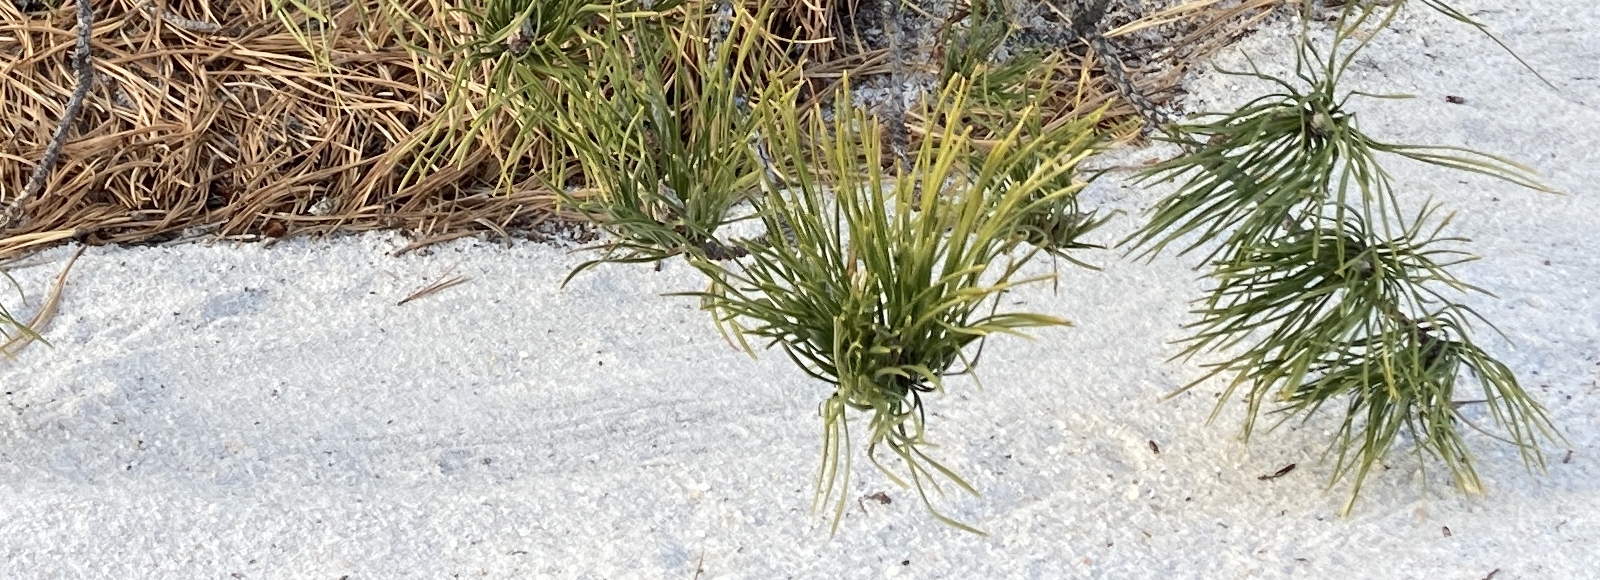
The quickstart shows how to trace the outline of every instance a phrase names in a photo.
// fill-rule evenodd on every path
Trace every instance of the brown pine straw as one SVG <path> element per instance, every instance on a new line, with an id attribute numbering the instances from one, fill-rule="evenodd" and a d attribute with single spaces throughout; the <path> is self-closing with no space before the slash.
<path id="1" fill-rule="evenodd" d="M 39 337 L 39 335 L 54 318 L 58 310 L 62 293 L 69 273 L 77 260 L 87 247 L 80 246 L 68 260 L 55 279 L 47 296 L 40 308 L 27 322 L 22 324 L 4 343 L 0 343 L 0 359 L 14 358 L 25 348 Z"/>
<path id="2" fill-rule="evenodd" d="M 559 213 L 553 193 L 532 176 L 527 159 L 506 159 L 517 130 L 509 111 L 501 114 L 461 162 L 440 161 L 407 181 L 414 143 L 444 114 L 452 83 L 450 46 L 466 41 L 472 25 L 443 2 L 431 0 L 342 0 L 311 2 L 329 17 L 324 24 L 291 7 L 275 13 L 272 0 L 95 0 L 91 45 L 96 79 L 41 194 L 26 200 L 23 221 L 0 233 L 0 260 L 74 239 L 89 244 L 143 244 L 185 240 L 269 240 L 275 238 L 399 228 L 416 240 L 407 250 L 436 241 L 486 233 L 496 237 L 525 235 L 576 217 Z M 71 6 L 23 13 L 12 0 L 0 0 L 0 204 L 16 198 L 42 157 L 76 83 L 70 63 L 77 23 Z M 1113 39 L 1157 18 L 1181 20 L 1189 35 L 1170 50 L 1138 60 L 1162 75 L 1136 76 L 1138 86 L 1159 101 L 1169 96 L 1184 68 L 1285 0 L 1195 0 L 1107 33 Z M 842 10 L 857 0 L 785 0 L 777 4 L 775 30 L 803 43 L 813 87 L 827 86 L 848 69 L 854 75 L 883 68 L 884 55 L 853 51 L 858 44 L 838 34 Z M 1114 98 L 1114 90 L 1096 75 L 1084 75 L 1093 86 L 1063 88 L 1062 94 L 1092 94 L 1086 106 Z M 480 76 L 465 91 L 470 102 L 482 103 L 487 90 Z M 1118 104 L 1112 116 L 1130 116 L 1132 109 Z M 1092 57 L 1076 61 L 1080 67 L 1095 65 Z"/>

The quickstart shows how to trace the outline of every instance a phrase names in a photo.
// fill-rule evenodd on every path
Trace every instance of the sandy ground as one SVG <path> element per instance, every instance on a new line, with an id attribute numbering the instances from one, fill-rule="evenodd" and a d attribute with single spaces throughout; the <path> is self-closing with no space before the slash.
<path id="1" fill-rule="evenodd" d="M 1167 402 L 1159 397 L 1197 375 L 1197 365 L 1166 361 L 1199 287 L 1186 257 L 1137 262 L 1110 251 L 1090 255 L 1105 271 L 1063 270 L 1059 294 L 1045 285 L 1017 293 L 1015 303 L 1072 319 L 1078 326 L 1041 332 L 1038 340 L 997 339 L 986 353 L 983 391 L 959 382 L 931 406 L 930 428 L 940 456 L 984 493 L 981 498 L 947 497 L 947 513 L 989 531 L 987 538 L 963 533 L 928 518 L 914 498 L 859 461 L 847 513 L 836 537 L 808 510 L 821 437 L 815 408 L 827 391 L 774 351 L 755 361 L 730 349 L 691 300 L 657 295 L 700 287 L 690 268 L 604 267 L 557 287 L 582 256 L 544 245 L 459 242 L 420 255 L 386 256 L 405 242 L 385 234 L 257 247 L 91 248 L 77 264 L 49 340 L 0 365 L 7 412 L 0 414 L 0 576 L 8 578 L 1191 578 L 1594 578 L 1600 564 L 1600 265 L 1592 237 L 1600 228 L 1600 9 L 1591 0 L 1457 1 L 1456 6 L 1488 23 L 1561 89 L 1546 88 L 1483 36 L 1415 6 L 1358 61 L 1349 88 L 1417 94 L 1409 101 L 1364 101 L 1357 107 L 1365 129 L 1387 140 L 1468 145 L 1525 160 L 1570 195 L 1554 196 L 1395 161 L 1388 166 L 1409 199 L 1433 198 L 1459 211 L 1453 226 L 1483 258 L 1458 274 L 1500 296 L 1466 298 L 1512 339 L 1478 335 L 1549 409 L 1569 441 L 1551 447 L 1548 475 L 1526 474 L 1513 450 L 1473 434 L 1489 497 L 1463 497 L 1409 454 L 1396 455 L 1371 481 L 1353 516 L 1337 517 L 1347 487 L 1325 489 L 1330 468 L 1319 460 L 1333 417 L 1239 442 L 1236 407 L 1206 426 L 1217 389 L 1209 384 Z M 1238 69 L 1241 50 L 1276 72 L 1288 64 L 1289 29 L 1277 24 L 1219 58 Z M 1106 179 L 1085 194 L 1095 204 L 1136 215 L 1165 192 Z M 1191 81 L 1194 103 L 1213 108 L 1239 103 L 1261 87 L 1208 73 Z M 73 247 L 43 253 L 50 264 L 12 271 L 29 292 L 28 314 Z M 398 300 L 449 273 L 471 277 L 464 285 L 397 307 Z M 1135 217 L 1108 225 L 1105 240 L 1131 232 Z M 1299 468 L 1276 480 L 1257 479 L 1293 462 Z M 1141 160 L 1156 153 L 1124 150 L 1124 159 Z"/>

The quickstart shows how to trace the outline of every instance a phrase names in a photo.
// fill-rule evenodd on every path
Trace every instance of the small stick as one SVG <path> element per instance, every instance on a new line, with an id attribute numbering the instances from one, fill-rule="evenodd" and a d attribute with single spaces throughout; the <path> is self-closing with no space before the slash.
<path id="1" fill-rule="evenodd" d="M 902 7 L 902 0 L 886 0 L 880 7 L 880 19 L 883 23 L 884 31 L 888 41 L 891 92 L 883 112 L 889 134 L 891 149 L 898 165 L 898 172 L 909 173 L 913 168 L 913 162 L 908 152 L 909 144 L 909 131 L 906 123 L 907 111 L 903 96 L 897 93 L 904 85 L 904 50 L 902 44 L 905 28 Z M 920 185 L 914 199 L 920 199 Z"/>
<path id="2" fill-rule="evenodd" d="M 696 569 L 694 575 L 690 580 L 698 580 L 704 571 L 703 564 L 705 552 L 704 548 L 702 548 L 696 564 Z"/>
<path id="3" fill-rule="evenodd" d="M 1266 481 L 1278 479 L 1286 475 L 1291 472 L 1296 468 L 1296 464 L 1291 463 L 1271 474 L 1263 475 L 1258 477 L 1258 480 Z"/>
<path id="4" fill-rule="evenodd" d="M 219 32 L 222 27 L 214 23 L 186 18 L 164 8 L 158 9 L 148 0 L 139 6 L 148 13 L 157 14 L 166 23 L 175 27 L 189 32 L 211 34 Z"/>
<path id="5" fill-rule="evenodd" d="M 78 30 L 76 51 L 72 65 L 77 74 L 77 84 L 40 163 L 35 169 L 23 191 L 0 211 L 0 232 L 21 221 L 24 205 L 29 199 L 40 192 L 58 159 L 68 131 L 75 119 L 93 83 L 94 70 L 90 58 L 90 38 L 92 31 L 93 13 L 88 0 L 77 0 Z"/>

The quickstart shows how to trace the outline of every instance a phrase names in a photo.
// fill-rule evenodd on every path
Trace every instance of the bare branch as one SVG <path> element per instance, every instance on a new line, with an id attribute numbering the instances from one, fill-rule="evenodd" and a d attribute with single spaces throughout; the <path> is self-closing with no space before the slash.
<path id="1" fill-rule="evenodd" d="M 77 75 L 77 84 L 41 161 L 32 174 L 23 191 L 0 212 L 0 232 L 21 222 L 24 204 L 31 198 L 41 192 L 50 173 L 57 162 L 69 128 L 73 123 L 93 83 L 94 71 L 90 56 L 90 39 L 92 31 L 93 13 L 88 0 L 77 0 L 78 29 L 77 44 L 72 66 Z"/>

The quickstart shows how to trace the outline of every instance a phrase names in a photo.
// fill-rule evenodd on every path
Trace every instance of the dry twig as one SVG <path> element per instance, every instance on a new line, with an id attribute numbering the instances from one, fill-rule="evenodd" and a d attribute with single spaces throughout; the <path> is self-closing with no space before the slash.
<path id="1" fill-rule="evenodd" d="M 35 168 L 23 191 L 0 211 L 0 232 L 4 232 L 24 218 L 24 210 L 27 200 L 41 192 L 60 155 L 68 130 L 72 125 L 93 83 L 94 70 L 90 56 L 90 43 L 93 21 L 93 13 L 88 0 L 77 0 L 77 19 L 76 51 L 71 65 L 77 76 L 77 84 L 67 104 L 40 162 Z"/>

